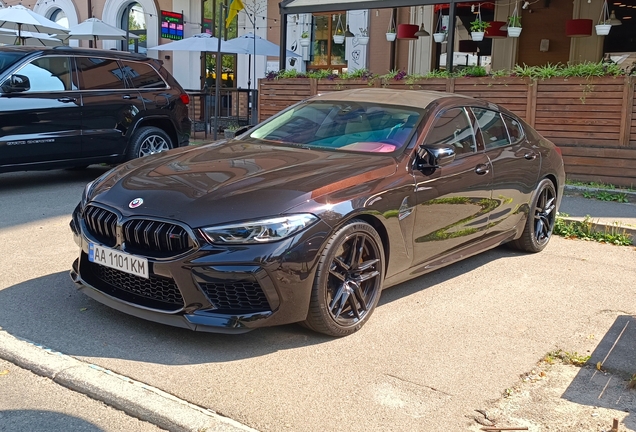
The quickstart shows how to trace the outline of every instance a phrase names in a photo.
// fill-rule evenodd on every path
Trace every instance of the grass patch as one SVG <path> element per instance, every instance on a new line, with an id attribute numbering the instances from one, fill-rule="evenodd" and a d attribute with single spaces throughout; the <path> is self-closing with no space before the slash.
<path id="1" fill-rule="evenodd" d="M 544 362 L 549 364 L 553 364 L 557 362 L 564 364 L 568 364 L 580 367 L 584 366 L 589 360 L 591 356 L 589 355 L 583 355 L 576 352 L 569 352 L 559 349 L 554 351 L 547 353 L 542 360 Z"/>
<path id="2" fill-rule="evenodd" d="M 586 240 L 596 241 L 621 246 L 628 246 L 632 244 L 631 235 L 623 228 L 617 225 L 610 226 L 606 226 L 604 231 L 596 231 L 594 226 L 595 224 L 588 215 L 583 221 L 567 221 L 562 218 L 569 215 L 560 212 L 556 219 L 553 232 L 557 235 L 570 239 L 575 238 Z"/>
<path id="3" fill-rule="evenodd" d="M 574 186 L 586 187 L 598 189 L 604 189 L 621 191 L 636 192 L 636 188 L 632 187 L 617 186 L 609 183 L 597 182 L 585 182 L 573 180 L 566 180 L 566 184 Z"/>
<path id="4" fill-rule="evenodd" d="M 623 193 L 619 193 L 604 191 L 593 191 L 589 192 L 587 191 L 582 193 L 583 197 L 590 199 L 595 199 L 603 201 L 613 201 L 621 203 L 628 203 L 629 201 L 627 197 L 627 194 Z"/>

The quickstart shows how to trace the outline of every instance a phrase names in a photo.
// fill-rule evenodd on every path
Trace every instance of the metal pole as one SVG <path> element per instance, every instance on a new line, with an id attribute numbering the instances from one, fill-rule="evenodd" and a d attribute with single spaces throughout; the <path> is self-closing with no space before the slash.
<path id="1" fill-rule="evenodd" d="M 218 123 L 219 111 L 220 89 L 221 69 L 222 65 L 221 52 L 221 26 L 225 20 L 225 10 L 226 6 L 223 4 L 221 4 L 221 16 L 219 22 L 218 40 L 218 44 L 216 56 L 216 63 L 215 96 L 215 106 L 214 129 L 214 139 L 217 140 L 218 138 Z"/>
<path id="2" fill-rule="evenodd" d="M 449 73 L 453 71 L 454 49 L 454 39 L 456 24 L 456 4 L 455 0 L 451 0 L 449 7 L 449 21 L 448 36 L 447 47 L 446 70 Z"/>
<path id="3" fill-rule="evenodd" d="M 288 16 L 286 13 L 282 13 L 282 2 L 278 4 L 281 9 L 281 18 L 280 37 L 279 66 L 279 70 L 286 70 L 286 56 L 287 34 L 287 30 Z"/>

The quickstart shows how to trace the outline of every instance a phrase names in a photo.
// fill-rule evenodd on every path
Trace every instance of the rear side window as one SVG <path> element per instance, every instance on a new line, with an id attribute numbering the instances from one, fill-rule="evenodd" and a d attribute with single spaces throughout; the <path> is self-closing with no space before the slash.
<path id="1" fill-rule="evenodd" d="M 87 57 L 76 57 L 77 66 L 80 74 L 80 84 L 82 90 L 117 90 L 126 88 L 124 75 L 117 61 L 112 59 L 108 59 Z"/>
<path id="2" fill-rule="evenodd" d="M 463 108 L 453 108 L 444 112 L 436 118 L 432 128 L 426 138 L 425 145 L 430 146 L 442 145 L 452 147 L 457 155 L 474 153 L 476 149 L 476 144 L 473 129 L 466 112 Z"/>
<path id="3" fill-rule="evenodd" d="M 520 122 L 508 116 L 502 115 L 510 137 L 511 143 L 516 143 L 520 141 L 524 138 L 524 132 L 521 126 Z"/>
<path id="4" fill-rule="evenodd" d="M 17 74 L 28 77 L 30 84 L 30 88 L 27 92 L 52 92 L 72 90 L 73 89 L 70 64 L 68 57 L 56 57 L 42 57 L 35 60 L 20 68 Z"/>
<path id="5" fill-rule="evenodd" d="M 162 89 L 167 87 L 165 82 L 155 69 L 146 63 L 122 61 L 124 71 L 126 75 L 132 83 L 134 88 L 142 89 L 146 88 L 155 89 Z"/>
<path id="6" fill-rule="evenodd" d="M 486 150 L 499 147 L 505 146 L 510 144 L 508 133 L 500 114 L 498 112 L 486 109 L 478 108 L 471 108 L 477 120 L 483 139 Z"/>

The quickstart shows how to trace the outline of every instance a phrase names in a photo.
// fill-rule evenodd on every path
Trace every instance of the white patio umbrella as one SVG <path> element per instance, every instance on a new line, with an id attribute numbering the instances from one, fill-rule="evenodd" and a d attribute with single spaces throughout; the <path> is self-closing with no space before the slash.
<path id="1" fill-rule="evenodd" d="M 181 40 L 172 42 L 165 44 L 156 46 L 152 48 L 148 48 L 149 50 L 170 51 L 206 52 L 218 52 L 219 39 L 206 33 L 201 33 Z M 234 46 L 235 45 L 229 45 L 228 41 L 221 40 L 221 51 L 219 52 L 226 53 L 247 54 L 247 51 Z"/>
<path id="2" fill-rule="evenodd" d="M 103 21 L 96 18 L 90 18 L 70 28 L 69 31 L 69 39 L 86 40 L 94 40 L 94 46 L 96 46 L 97 40 L 117 40 L 136 39 L 140 37 L 128 31 L 128 33 L 124 30 L 108 24 Z"/>
<path id="3" fill-rule="evenodd" d="M 33 46 L 59 46 L 63 45 L 63 41 L 52 35 L 41 33 L 35 33 L 26 31 L 22 31 L 19 37 L 17 30 L 0 29 L 0 44 L 19 45 L 19 44 Z"/>
<path id="4" fill-rule="evenodd" d="M 239 51 L 246 51 L 243 53 L 251 55 L 250 56 L 248 63 L 248 74 L 252 73 L 251 66 L 252 62 L 251 57 L 253 55 L 276 56 L 280 56 L 280 46 L 256 35 L 252 33 L 248 33 L 239 37 L 226 41 L 230 46 L 234 48 L 236 53 L 242 53 Z M 302 57 L 302 56 L 290 50 L 286 50 L 286 57 Z M 248 90 L 251 86 L 251 80 L 248 75 Z"/>
<path id="5" fill-rule="evenodd" d="M 67 34 L 68 29 L 40 15 L 21 5 L 16 5 L 0 9 L 0 28 L 17 30 L 19 39 L 22 37 L 20 32 L 25 31 L 41 33 Z"/>

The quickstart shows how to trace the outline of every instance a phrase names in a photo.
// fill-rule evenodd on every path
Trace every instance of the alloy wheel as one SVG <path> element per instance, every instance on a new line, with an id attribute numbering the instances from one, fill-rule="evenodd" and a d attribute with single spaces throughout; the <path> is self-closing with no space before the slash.
<path id="1" fill-rule="evenodd" d="M 345 238 L 339 247 L 329 267 L 328 286 L 326 291 L 328 312 L 333 320 L 339 325 L 345 327 L 353 326 L 365 318 L 372 310 L 376 302 L 376 298 L 380 293 L 381 281 L 379 268 L 382 264 L 380 251 L 376 242 L 367 233 L 358 231 Z"/>
<path id="2" fill-rule="evenodd" d="M 139 148 L 139 157 L 142 157 L 166 151 L 170 149 L 170 145 L 165 139 L 158 135 L 150 135 L 143 141 Z"/>
<path id="3" fill-rule="evenodd" d="M 554 191 L 551 187 L 544 187 L 537 200 L 534 217 L 534 233 L 536 242 L 540 245 L 542 245 L 548 242 L 552 233 L 555 221 L 556 195 Z"/>

